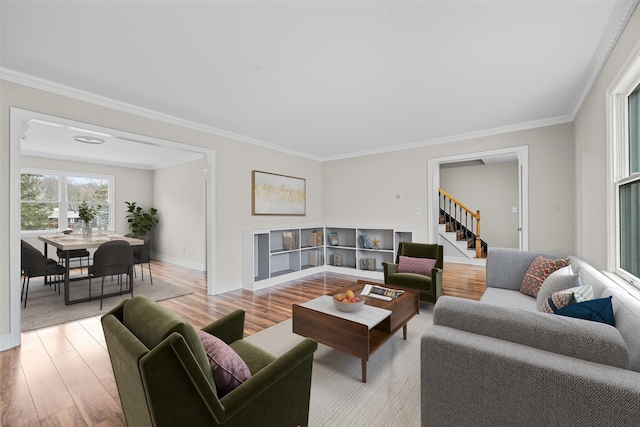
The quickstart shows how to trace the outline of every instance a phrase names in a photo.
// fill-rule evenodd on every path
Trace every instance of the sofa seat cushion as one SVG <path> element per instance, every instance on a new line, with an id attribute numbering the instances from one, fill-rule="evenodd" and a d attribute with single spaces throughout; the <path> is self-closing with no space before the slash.
<path id="1" fill-rule="evenodd" d="M 243 339 L 239 339 L 228 345 L 243 359 L 252 375 L 254 375 L 275 360 L 276 360 L 276 357 Z"/>
<path id="2" fill-rule="evenodd" d="M 431 286 L 431 277 L 413 273 L 395 273 L 393 274 L 389 274 L 387 279 L 388 285 L 417 290 L 421 292 L 430 294 L 432 293 Z"/>
<path id="3" fill-rule="evenodd" d="M 513 290 L 500 288 L 487 287 L 483 295 L 480 300 L 485 303 L 498 305 L 506 307 L 512 307 L 525 310 L 536 311 L 536 299 L 532 297 Z"/>

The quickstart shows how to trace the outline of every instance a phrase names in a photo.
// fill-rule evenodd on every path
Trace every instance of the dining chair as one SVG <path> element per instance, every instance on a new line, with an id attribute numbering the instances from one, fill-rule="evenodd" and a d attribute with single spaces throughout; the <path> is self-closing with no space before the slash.
<path id="1" fill-rule="evenodd" d="M 89 261 L 90 253 L 87 249 L 77 249 L 66 251 L 60 250 L 62 249 L 57 249 L 57 255 L 59 259 L 59 263 L 63 265 L 66 259 L 66 252 L 70 253 L 69 254 L 69 260 L 76 258 L 78 258 L 80 263 L 80 271 L 82 274 L 82 258 L 87 258 L 87 266 L 89 265 Z"/>
<path id="2" fill-rule="evenodd" d="M 110 276 L 117 275 L 121 293 L 123 281 L 122 278 L 123 273 L 127 275 L 127 285 L 133 298 L 132 272 L 133 268 L 133 258 L 132 247 L 128 242 L 121 240 L 113 240 L 103 244 L 95 251 L 93 259 L 93 265 L 89 266 L 89 295 L 91 298 L 91 290 L 92 278 L 102 277 L 101 287 L 100 310 L 102 310 L 104 293 L 104 280 L 105 276 Z"/>
<path id="3" fill-rule="evenodd" d="M 144 241 L 144 245 L 136 245 L 132 246 L 133 255 L 134 273 L 134 277 L 137 277 L 136 272 L 135 265 L 141 265 L 141 271 L 142 281 L 144 281 L 144 264 L 146 263 L 148 267 L 150 280 L 153 286 L 153 282 L 150 263 L 151 239 L 147 236 L 143 236 L 138 238 Z M 132 233 L 130 233 L 125 235 L 125 237 L 134 237 Z"/>
<path id="4" fill-rule="evenodd" d="M 31 277 L 44 277 L 46 284 L 46 279 L 50 276 L 56 276 L 55 286 L 60 282 L 59 277 L 64 276 L 66 269 L 54 260 L 46 258 L 40 251 L 22 239 L 21 244 L 21 267 L 23 276 L 21 292 L 21 302 L 24 295 L 24 308 L 26 308 L 30 281 Z M 58 286 L 58 293 L 61 291 Z"/>

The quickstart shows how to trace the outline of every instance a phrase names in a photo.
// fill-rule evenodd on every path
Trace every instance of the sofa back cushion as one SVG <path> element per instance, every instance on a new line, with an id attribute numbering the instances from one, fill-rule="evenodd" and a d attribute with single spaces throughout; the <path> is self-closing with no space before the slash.
<path id="1" fill-rule="evenodd" d="M 510 289 L 520 291 L 524 277 L 530 266 L 537 256 L 541 255 L 546 258 L 557 258 L 553 255 L 534 252 L 522 251 L 516 249 L 490 248 L 486 262 L 486 282 L 488 287 Z"/>
<path id="2" fill-rule="evenodd" d="M 143 297 L 135 297 L 125 303 L 123 310 L 123 325 L 128 329 L 149 349 L 153 349 L 172 333 L 177 332 L 183 337 L 210 384 L 214 386 L 213 376 L 209 362 L 202 343 L 193 326 L 186 322 L 178 316 L 155 302 Z"/>

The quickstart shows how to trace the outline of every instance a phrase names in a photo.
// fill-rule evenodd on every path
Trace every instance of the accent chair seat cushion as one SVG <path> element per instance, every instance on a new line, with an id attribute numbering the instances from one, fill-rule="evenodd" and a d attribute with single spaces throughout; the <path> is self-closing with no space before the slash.
<path id="1" fill-rule="evenodd" d="M 388 285 L 397 286 L 404 288 L 408 288 L 420 291 L 421 293 L 432 294 L 431 277 L 413 273 L 396 273 L 392 274 L 389 274 L 387 279 Z"/>

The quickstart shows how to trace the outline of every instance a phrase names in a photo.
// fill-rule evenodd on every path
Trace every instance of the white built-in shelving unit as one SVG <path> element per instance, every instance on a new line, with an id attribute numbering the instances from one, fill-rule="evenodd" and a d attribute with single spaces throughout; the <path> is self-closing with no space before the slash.
<path id="1" fill-rule="evenodd" d="M 242 234 L 242 288 L 252 290 L 256 290 L 324 271 L 330 271 L 354 275 L 379 280 L 383 279 L 383 262 L 395 262 L 398 244 L 404 241 L 413 242 L 414 229 L 339 227 L 320 226 L 312 227 L 245 230 Z M 367 236 L 370 242 L 377 241 L 378 247 L 364 248 L 362 240 L 363 235 Z M 364 259 L 375 260 L 375 270 L 362 269 Z M 323 238 L 318 239 L 315 233 L 319 233 Z M 371 267 L 372 262 L 368 261 L 367 266 Z M 332 239 L 333 235 L 337 240 Z"/>

